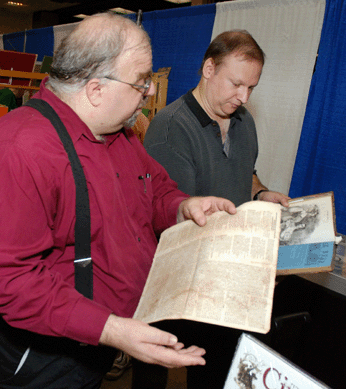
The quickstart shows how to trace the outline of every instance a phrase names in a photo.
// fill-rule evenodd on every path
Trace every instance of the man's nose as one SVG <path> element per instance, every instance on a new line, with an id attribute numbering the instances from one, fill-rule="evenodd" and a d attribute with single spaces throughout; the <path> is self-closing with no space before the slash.
<path id="1" fill-rule="evenodd" d="M 244 86 L 241 86 L 238 90 L 238 99 L 243 103 L 241 104 L 245 104 L 248 100 L 251 93 L 251 91 L 248 87 Z"/>
<path id="2" fill-rule="evenodd" d="M 156 88 L 154 83 L 151 79 L 151 83 L 150 86 L 146 95 L 146 97 L 149 96 L 153 96 L 155 94 L 156 90 Z"/>

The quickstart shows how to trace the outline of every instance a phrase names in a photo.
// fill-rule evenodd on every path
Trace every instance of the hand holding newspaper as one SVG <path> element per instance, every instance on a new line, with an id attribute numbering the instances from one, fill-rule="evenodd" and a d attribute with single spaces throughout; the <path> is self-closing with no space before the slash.
<path id="1" fill-rule="evenodd" d="M 267 333 L 270 329 L 271 316 L 280 234 L 280 205 L 267 202 L 256 202 L 252 201 L 238 207 L 236 216 L 223 212 L 218 212 L 210 216 L 205 227 L 200 227 L 191 221 L 186 221 L 168 229 L 161 236 L 150 273 L 134 318 L 150 323 L 168 319 L 185 319 L 198 321 L 262 333 Z"/>

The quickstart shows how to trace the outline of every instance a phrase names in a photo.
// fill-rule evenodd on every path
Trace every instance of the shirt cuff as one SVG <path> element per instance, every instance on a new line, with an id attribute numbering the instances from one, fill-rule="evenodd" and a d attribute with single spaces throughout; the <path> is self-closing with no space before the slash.
<path id="1" fill-rule="evenodd" d="M 264 192 L 268 192 L 270 190 L 266 189 L 262 189 L 260 190 L 254 195 L 253 199 L 254 201 L 259 200 L 259 197 L 260 193 Z"/>
<path id="2" fill-rule="evenodd" d="M 82 297 L 76 304 L 74 308 L 71 312 L 66 327 L 66 332 L 65 336 L 80 342 L 94 345 L 98 345 L 100 337 L 106 322 L 112 311 L 106 307 L 102 306 L 95 302 L 84 297 Z"/>

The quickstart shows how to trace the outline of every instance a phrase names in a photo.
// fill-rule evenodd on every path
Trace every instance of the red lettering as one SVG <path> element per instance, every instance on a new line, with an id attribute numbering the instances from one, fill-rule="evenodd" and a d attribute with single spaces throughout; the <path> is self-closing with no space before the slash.
<path id="1" fill-rule="evenodd" d="M 267 385 L 268 383 L 267 381 L 268 375 L 272 370 L 276 372 L 278 376 L 278 380 L 280 380 L 281 373 L 279 373 L 277 369 L 273 368 L 269 368 L 264 372 L 263 377 L 263 384 L 266 389 L 274 389 L 276 388 L 271 388 Z M 281 389 L 283 389 L 282 387 Z"/>

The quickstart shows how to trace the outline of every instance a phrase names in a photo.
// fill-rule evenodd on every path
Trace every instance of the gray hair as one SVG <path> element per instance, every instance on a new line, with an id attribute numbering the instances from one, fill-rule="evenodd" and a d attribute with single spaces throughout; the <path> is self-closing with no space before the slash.
<path id="1" fill-rule="evenodd" d="M 126 48 L 126 44 L 129 31 L 137 30 L 142 34 L 143 38 L 150 46 L 150 39 L 146 32 L 129 19 L 111 12 L 106 12 L 93 15 L 83 20 L 62 42 L 54 54 L 53 61 L 50 70 L 50 76 L 47 83 L 52 89 L 58 93 L 74 93 L 80 91 L 91 78 L 103 78 L 113 74 L 116 78 L 116 65 L 117 59 Z M 104 83 L 109 82 L 105 78 Z"/>

